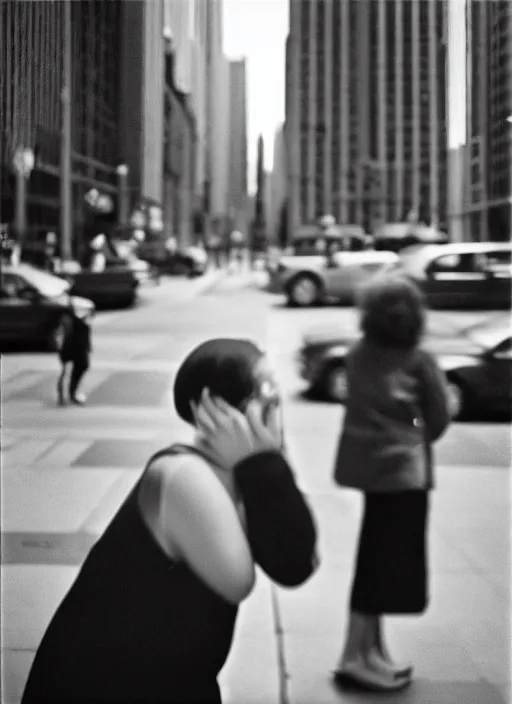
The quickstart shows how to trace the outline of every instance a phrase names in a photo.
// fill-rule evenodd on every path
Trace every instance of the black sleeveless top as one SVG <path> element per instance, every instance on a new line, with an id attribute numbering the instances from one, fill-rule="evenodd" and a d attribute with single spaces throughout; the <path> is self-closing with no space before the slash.
<path id="1" fill-rule="evenodd" d="M 231 645 L 237 609 L 215 593 L 182 562 L 174 562 L 164 553 L 147 527 L 136 502 L 140 479 L 86 559 L 76 580 L 51 621 L 36 655 L 22 701 L 74 702 L 79 701 L 186 701 L 219 702 L 220 696 L 216 678 L 226 660 Z M 155 455 L 148 464 L 163 455 L 196 450 L 185 446 L 174 446 Z"/>

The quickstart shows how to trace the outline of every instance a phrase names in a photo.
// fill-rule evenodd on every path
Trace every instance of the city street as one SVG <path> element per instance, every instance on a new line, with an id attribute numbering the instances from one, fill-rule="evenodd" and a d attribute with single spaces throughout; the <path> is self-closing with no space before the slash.
<path id="1" fill-rule="evenodd" d="M 344 410 L 337 405 L 305 400 L 294 359 L 304 330 L 314 325 L 353 330 L 357 323 L 354 309 L 338 307 L 299 310 L 287 309 L 280 298 L 263 292 L 261 274 L 240 273 L 215 276 L 207 288 L 194 281 L 163 281 L 161 286 L 142 290 L 139 304 L 133 310 L 99 313 L 94 323 L 92 366 L 83 383 L 88 402 L 85 407 L 57 408 L 54 394 L 59 362 L 54 354 L 6 354 L 2 361 L 2 594 L 3 702 L 19 702 L 30 663 L 47 624 L 86 555 L 140 475 L 150 453 L 177 440 L 187 440 L 192 432 L 172 411 L 173 374 L 188 351 L 205 338 L 228 335 L 253 338 L 268 350 L 283 391 L 288 445 L 297 476 L 313 507 L 319 526 L 321 567 L 305 586 L 295 590 L 275 589 L 261 572 L 254 593 L 242 604 L 233 649 L 220 678 L 225 704 L 323 704 L 374 701 L 382 697 L 337 692 L 330 681 L 342 644 L 361 506 L 358 493 L 335 488 L 331 479 L 335 448 Z M 384 698 L 402 704 L 505 704 L 510 701 L 510 575 L 509 472 L 511 461 L 510 426 L 506 423 L 454 423 L 437 447 L 437 487 L 432 499 L 431 532 L 431 605 L 424 616 L 389 619 L 390 646 L 398 659 L 411 659 L 415 665 L 415 681 L 407 691 Z M 428 327 L 441 335 L 490 315 L 450 313 L 433 314 Z"/>

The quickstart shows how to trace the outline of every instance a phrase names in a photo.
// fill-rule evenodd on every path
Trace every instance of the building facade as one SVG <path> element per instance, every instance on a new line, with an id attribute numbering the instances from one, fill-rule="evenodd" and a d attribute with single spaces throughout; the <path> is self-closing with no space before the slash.
<path id="1" fill-rule="evenodd" d="M 197 147 L 196 125 L 189 94 L 181 91 L 176 87 L 173 65 L 174 56 L 170 51 L 166 57 L 166 75 L 164 119 L 164 187 L 163 210 L 164 232 L 165 239 L 173 236 L 179 246 L 184 247 L 193 244 L 193 219 L 196 151 Z"/>
<path id="2" fill-rule="evenodd" d="M 507 0 L 495 0 L 491 2 L 468 0 L 466 5 L 467 79 L 466 93 L 467 97 L 466 118 L 467 150 L 465 175 L 466 185 L 464 208 L 464 217 L 467 239 L 480 240 L 493 239 L 507 239 L 511 237 L 512 155 L 512 125 L 508 120 L 512 114 L 512 4 Z"/>
<path id="3" fill-rule="evenodd" d="M 433 225 L 444 225 L 446 216 L 447 128 L 446 104 L 447 14 L 446 0 L 379 0 L 335 2 L 331 0 L 290 0 L 290 32 L 287 44 L 286 130 L 289 155 L 288 191 L 290 204 L 290 224 L 292 231 L 298 224 L 315 222 L 322 214 L 332 213 L 340 223 L 359 223 L 371 231 L 381 222 L 403 220 L 409 215 Z"/>
<path id="4" fill-rule="evenodd" d="M 31 150 L 34 155 L 34 164 L 26 184 L 26 225 L 22 234 L 25 241 L 38 240 L 48 231 L 59 232 L 61 203 L 60 186 L 63 68 L 65 32 L 65 2 L 29 2 L 19 0 L 15 2 L 0 3 L 0 140 L 1 184 L 0 221 L 12 224 L 15 218 L 16 180 L 13 165 L 14 155 L 19 148 Z M 123 30 L 122 3 L 117 0 L 107 3 L 96 0 L 85 0 L 79 3 L 70 3 L 71 103 L 71 129 L 73 250 L 75 255 L 88 231 L 95 226 L 95 214 L 88 205 L 85 196 L 92 188 L 109 197 L 112 204 L 116 194 L 116 167 L 123 159 L 120 138 L 122 119 L 120 104 L 121 73 L 119 59 Z"/>
<path id="5" fill-rule="evenodd" d="M 281 213 L 286 201 L 287 189 L 287 166 L 285 142 L 285 132 L 284 125 L 281 125 L 275 134 L 273 149 L 273 166 L 270 176 L 269 195 L 268 218 L 268 229 L 269 241 L 276 243 L 281 220 Z"/>
<path id="6" fill-rule="evenodd" d="M 225 234 L 228 211 L 229 170 L 229 115 L 230 111 L 229 88 L 229 62 L 223 51 L 223 21 L 221 0 L 204 0 L 206 7 L 206 91 L 205 179 L 208 184 L 208 209 L 211 227 L 219 236 Z"/>
<path id="7" fill-rule="evenodd" d="M 71 170 L 72 254 L 78 256 L 89 238 L 97 232 L 116 228 L 119 215 L 117 211 L 119 188 L 117 166 L 127 166 L 126 185 L 128 204 L 125 214 L 144 203 L 160 206 L 162 200 L 163 143 L 163 0 L 104 1 L 60 2 L 18 0 L 0 4 L 0 57 L 1 221 L 9 223 L 14 219 L 16 188 L 13 160 L 17 148 L 31 149 L 35 156 L 34 166 L 26 185 L 26 237 L 37 239 L 48 231 L 59 232 L 61 207 L 60 186 L 63 75 L 66 38 L 69 38 L 70 54 Z M 95 213 L 91 191 L 108 197 L 109 212 Z M 69 13 L 70 36 L 65 33 L 66 9 Z"/>
<path id="8" fill-rule="evenodd" d="M 229 61 L 230 78 L 229 76 L 230 99 L 229 130 L 229 182 L 228 211 L 232 227 L 247 235 L 247 158 L 247 106 L 246 83 L 246 64 L 245 59 Z"/>
<path id="9" fill-rule="evenodd" d="M 123 161 L 129 168 L 130 205 L 131 209 L 146 205 L 161 208 L 163 196 L 164 88 L 165 73 L 164 62 L 164 0 L 133 0 L 123 4 L 123 37 L 121 55 L 122 72 L 120 110 L 123 117 L 121 127 L 121 150 Z"/>

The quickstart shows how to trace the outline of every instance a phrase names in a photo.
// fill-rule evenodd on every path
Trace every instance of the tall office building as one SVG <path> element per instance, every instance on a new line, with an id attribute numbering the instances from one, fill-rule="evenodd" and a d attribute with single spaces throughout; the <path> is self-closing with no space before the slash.
<path id="1" fill-rule="evenodd" d="M 163 193 L 164 96 L 165 71 L 164 66 L 164 0 L 132 0 L 127 3 L 122 3 L 124 28 L 121 55 L 123 74 L 121 89 L 120 109 L 123 115 L 123 128 L 121 132 L 121 150 L 129 170 L 129 181 L 132 195 L 131 206 L 147 203 L 161 208 Z"/>
<path id="2" fill-rule="evenodd" d="M 314 222 L 323 214 L 332 213 L 340 223 L 357 223 L 371 229 L 383 222 L 404 220 L 408 215 L 438 226 L 445 221 L 447 132 L 446 115 L 446 0 L 345 0 L 290 0 L 290 32 L 287 44 L 286 132 L 289 155 L 288 189 L 290 206 L 290 226 Z"/>
<path id="3" fill-rule="evenodd" d="M 203 0 L 206 4 L 206 147 L 205 165 L 206 179 L 209 184 L 209 212 L 212 217 L 212 223 L 218 229 L 222 230 L 224 221 L 227 215 L 229 175 L 229 62 L 223 52 L 223 21 L 221 0 Z"/>
<path id="4" fill-rule="evenodd" d="M 59 231 L 61 203 L 60 186 L 63 69 L 65 33 L 65 3 L 19 0 L 0 4 L 0 222 L 12 224 L 15 216 L 16 184 L 13 161 L 17 149 L 31 150 L 36 158 L 27 184 L 25 240 L 37 240 L 49 230 Z M 75 254 L 89 215 L 84 195 L 92 188 L 113 199 L 117 191 L 116 167 L 122 159 L 120 133 L 124 119 L 120 106 L 120 85 L 122 74 L 119 56 L 123 33 L 123 3 L 116 1 L 106 3 L 96 0 L 85 0 L 79 3 L 70 2 L 71 106 L 72 214 Z"/>
<path id="5" fill-rule="evenodd" d="M 281 125 L 275 133 L 273 149 L 273 167 L 270 174 L 268 216 L 268 232 L 269 240 L 275 243 L 277 240 L 281 218 L 281 212 L 286 200 L 287 181 L 286 174 L 287 164 L 285 142 L 285 134 L 284 125 Z"/>
<path id="6" fill-rule="evenodd" d="M 230 74 L 229 78 L 230 98 L 229 133 L 229 193 L 228 210 L 235 229 L 247 234 L 247 107 L 246 84 L 246 59 L 230 60 L 229 64 Z"/>
<path id="7" fill-rule="evenodd" d="M 494 0 L 488 3 L 477 0 L 468 0 L 466 7 L 467 75 L 467 124 L 465 224 L 469 239 L 507 239 L 511 237 L 512 181 L 512 125 L 508 120 L 512 113 L 512 5 L 509 0 Z"/>

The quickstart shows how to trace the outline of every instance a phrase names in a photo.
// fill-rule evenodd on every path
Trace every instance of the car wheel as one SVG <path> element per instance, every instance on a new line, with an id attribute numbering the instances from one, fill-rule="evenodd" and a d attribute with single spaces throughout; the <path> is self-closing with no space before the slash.
<path id="1" fill-rule="evenodd" d="M 346 370 L 344 366 L 339 365 L 331 368 L 327 373 L 325 381 L 325 390 L 327 395 L 330 400 L 340 403 L 345 403 L 348 396 L 348 382 Z"/>
<path id="2" fill-rule="evenodd" d="M 56 352 L 60 351 L 62 349 L 65 337 L 67 327 L 70 325 L 71 320 L 71 316 L 67 314 L 63 314 L 58 320 L 55 326 L 51 329 L 47 339 L 47 346 L 49 351 Z"/>
<path id="3" fill-rule="evenodd" d="M 320 297 L 320 287 L 318 282 L 313 277 L 306 275 L 299 275 L 288 285 L 288 301 L 291 306 L 308 307 L 317 303 Z"/>
<path id="4" fill-rule="evenodd" d="M 466 417 L 470 410 L 470 406 L 468 394 L 465 388 L 457 379 L 449 378 L 447 382 L 448 405 L 450 415 L 453 420 L 459 420 Z"/>

